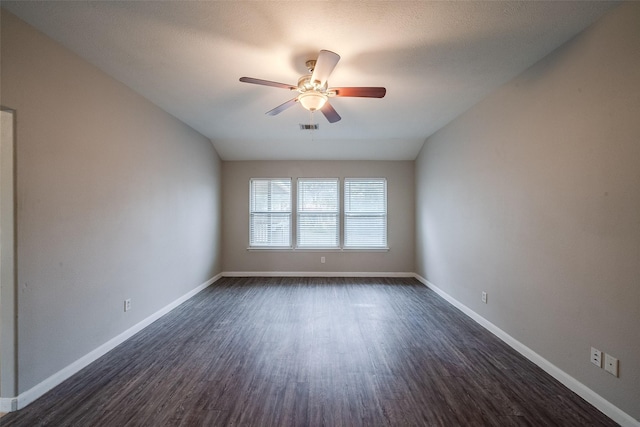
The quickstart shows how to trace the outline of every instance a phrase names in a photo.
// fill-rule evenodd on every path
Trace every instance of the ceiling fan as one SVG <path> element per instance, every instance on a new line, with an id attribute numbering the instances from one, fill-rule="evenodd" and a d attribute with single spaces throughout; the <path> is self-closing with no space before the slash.
<path id="1" fill-rule="evenodd" d="M 328 87 L 328 78 L 340 59 L 339 54 L 326 50 L 320 50 L 317 60 L 309 60 L 305 62 L 310 74 L 302 75 L 298 80 L 297 86 L 248 77 L 240 77 L 241 82 L 277 87 L 299 92 L 297 96 L 267 112 L 266 115 L 276 115 L 297 103 L 301 104 L 304 108 L 312 112 L 320 110 L 331 124 L 342 119 L 327 99 L 333 97 L 356 97 L 383 98 L 386 93 L 385 87 Z"/>

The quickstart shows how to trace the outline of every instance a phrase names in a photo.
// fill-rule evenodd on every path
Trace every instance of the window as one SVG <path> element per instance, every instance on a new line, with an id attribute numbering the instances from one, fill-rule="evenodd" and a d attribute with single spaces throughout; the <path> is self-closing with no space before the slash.
<path id="1" fill-rule="evenodd" d="M 337 179 L 298 179 L 297 204 L 297 247 L 304 248 L 339 248 L 339 183 Z"/>
<path id="2" fill-rule="evenodd" d="M 344 184 L 344 248 L 387 248 L 387 196 L 386 179 L 358 179 L 346 178 Z"/>
<path id="3" fill-rule="evenodd" d="M 361 249 L 384 250 L 388 249 L 387 231 L 387 182 L 385 178 L 345 178 L 342 195 L 344 202 L 340 201 L 341 193 L 339 178 L 298 178 L 296 189 L 295 229 L 293 225 L 294 219 L 292 178 L 266 179 L 251 178 L 250 183 L 250 248 L 262 249 L 281 248 L 291 249 L 294 245 L 298 249 Z"/>
<path id="4" fill-rule="evenodd" d="M 250 247 L 291 247 L 291 178 L 282 179 L 251 179 L 250 184 Z"/>

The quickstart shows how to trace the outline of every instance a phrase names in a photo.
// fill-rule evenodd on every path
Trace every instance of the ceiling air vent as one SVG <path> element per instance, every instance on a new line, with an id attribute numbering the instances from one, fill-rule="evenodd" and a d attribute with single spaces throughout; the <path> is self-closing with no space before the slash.
<path id="1" fill-rule="evenodd" d="M 300 130 L 316 130 L 320 127 L 319 126 L 318 124 L 300 124 Z"/>

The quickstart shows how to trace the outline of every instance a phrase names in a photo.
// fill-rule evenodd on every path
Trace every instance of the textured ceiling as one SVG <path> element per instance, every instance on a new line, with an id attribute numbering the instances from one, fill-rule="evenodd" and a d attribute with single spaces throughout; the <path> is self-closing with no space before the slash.
<path id="1" fill-rule="evenodd" d="M 469 2 L 385 1 L 352 2 L 340 1 L 306 2 L 261 1 L 151 2 L 141 1 L 11 2 L 2 0 L 2 6 L 211 139 L 223 160 L 276 159 L 367 159 L 414 160 L 425 139 L 502 84 L 506 82 L 591 24 L 617 3 L 570 1 Z M 299 123 L 310 123 L 310 113 L 297 105 L 272 118 L 264 113 L 296 95 L 283 89 L 240 83 L 239 77 L 246 76 L 292 84 L 305 72 L 304 61 L 315 58 L 321 48 L 336 51 L 342 57 L 329 80 L 329 86 L 386 86 L 388 95 L 383 99 L 335 98 L 331 101 L 343 120 L 330 125 L 320 113 L 311 118 L 321 126 L 318 131 L 299 131 Z"/>

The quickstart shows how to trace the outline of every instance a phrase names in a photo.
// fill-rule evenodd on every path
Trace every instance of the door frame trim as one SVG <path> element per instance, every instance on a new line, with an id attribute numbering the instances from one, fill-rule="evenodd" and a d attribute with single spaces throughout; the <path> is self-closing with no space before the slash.
<path id="1" fill-rule="evenodd" d="M 0 235 L 0 242 L 2 246 L 2 255 L 0 261 L 0 313 L 1 317 L 0 330 L 0 411 L 5 412 L 17 410 L 18 379 L 17 374 L 17 305 L 16 282 L 17 263 L 16 250 L 16 150 L 16 110 L 0 106 L 3 117 L 7 113 L 11 114 L 12 131 L 9 138 L 0 138 L 0 160 L 2 164 L 0 181 L 2 188 L 0 199 L 0 225 L 3 231 Z"/>

